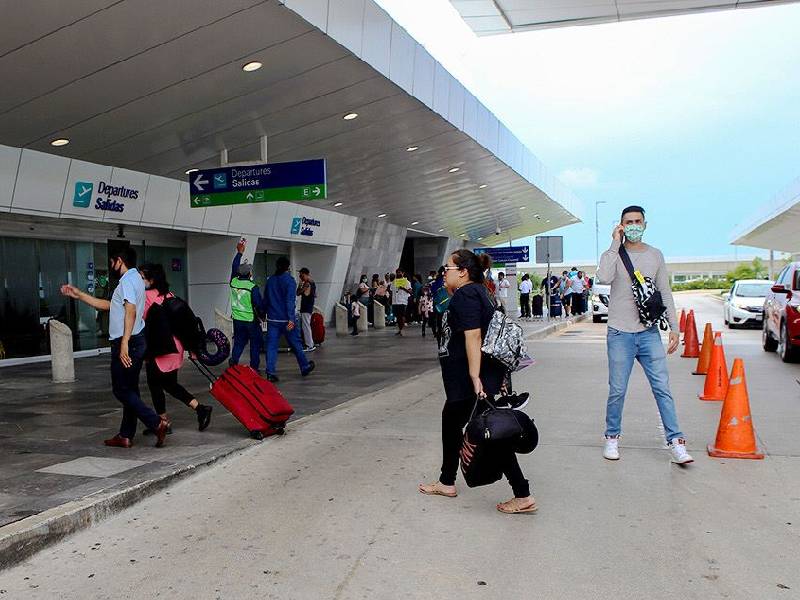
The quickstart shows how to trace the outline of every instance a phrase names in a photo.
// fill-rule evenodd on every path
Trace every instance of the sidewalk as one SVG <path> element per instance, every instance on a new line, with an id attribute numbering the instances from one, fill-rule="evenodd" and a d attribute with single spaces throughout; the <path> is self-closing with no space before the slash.
<path id="1" fill-rule="evenodd" d="M 172 481 L 229 454 L 258 444 L 225 409 L 209 396 L 207 382 L 188 362 L 180 374 L 183 385 L 196 394 L 200 402 L 214 405 L 212 424 L 206 432 L 198 432 L 194 413 L 169 396 L 167 405 L 174 429 L 163 449 L 153 448 L 153 438 L 138 435 L 131 450 L 108 448 L 101 442 L 116 433 L 122 408 L 109 392 L 108 355 L 76 360 L 76 383 L 57 386 L 49 382 L 49 364 L 38 364 L 0 369 L 0 454 L 0 567 L 10 558 L 7 550 L 23 544 L 31 551 L 128 505 Z M 322 348 L 308 355 L 318 366 L 310 377 L 301 379 L 293 354 L 279 354 L 279 387 L 297 411 L 292 420 L 328 409 L 352 399 L 394 387 L 411 378 L 438 368 L 435 339 L 429 334 L 423 341 L 419 327 L 410 327 L 405 338 L 395 338 L 393 328 L 352 338 L 331 336 Z M 550 330 L 544 322 L 523 323 L 531 338 Z M 143 373 L 140 386 L 144 398 L 150 401 Z"/>

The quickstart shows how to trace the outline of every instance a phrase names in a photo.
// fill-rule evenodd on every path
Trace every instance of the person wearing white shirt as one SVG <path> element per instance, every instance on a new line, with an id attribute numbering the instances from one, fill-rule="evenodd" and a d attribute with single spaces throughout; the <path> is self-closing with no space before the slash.
<path id="1" fill-rule="evenodd" d="M 509 295 L 508 289 L 510 289 L 511 285 L 503 272 L 498 273 L 498 282 L 496 288 L 496 297 L 504 312 L 508 315 Z"/>
<path id="2" fill-rule="evenodd" d="M 520 296 L 521 318 L 526 319 L 531 319 L 531 309 L 530 298 L 533 288 L 532 283 L 528 274 L 524 274 L 519 286 Z"/>

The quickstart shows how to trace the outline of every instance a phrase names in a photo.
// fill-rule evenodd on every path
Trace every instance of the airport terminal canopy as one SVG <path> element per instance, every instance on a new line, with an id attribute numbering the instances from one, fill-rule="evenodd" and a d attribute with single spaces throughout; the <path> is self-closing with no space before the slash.
<path id="1" fill-rule="evenodd" d="M 688 13 L 763 6 L 788 3 L 795 0 L 568 0 L 450 0 L 468 25 L 479 35 L 491 35 L 557 27 L 580 25 L 588 25 L 638 19 L 669 16 Z"/>
<path id="2" fill-rule="evenodd" d="M 735 232 L 731 243 L 735 245 L 741 245 L 793 253 L 800 253 L 800 177 L 768 203 L 760 208 L 757 214 L 749 220 Z"/>
<path id="3" fill-rule="evenodd" d="M 219 167 L 221 151 L 227 149 L 229 163 L 259 160 L 261 136 L 267 136 L 268 162 L 327 158 L 329 198 L 316 206 L 358 217 L 379 218 L 433 235 L 479 241 L 502 229 L 504 239 L 523 237 L 579 221 L 580 203 L 507 128 L 373 0 L 248 0 L 160 2 L 149 0 L 82 0 L 78 2 L 31 1 L 6 3 L 0 57 L 4 93 L 0 97 L 0 144 L 184 180 L 188 169 Z M 263 67 L 251 70 L 242 68 L 255 60 Z M 69 139 L 68 145 L 53 147 L 58 138 Z"/>

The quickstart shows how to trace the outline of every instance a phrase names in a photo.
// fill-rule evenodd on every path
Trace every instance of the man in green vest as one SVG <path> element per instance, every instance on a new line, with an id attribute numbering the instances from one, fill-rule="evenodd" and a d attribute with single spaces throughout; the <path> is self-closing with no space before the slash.
<path id="1" fill-rule="evenodd" d="M 253 280 L 252 264 L 240 262 L 247 242 L 242 238 L 236 248 L 237 252 L 233 260 L 230 283 L 231 314 L 233 322 L 233 346 L 229 363 L 233 365 L 237 365 L 245 346 L 249 341 L 250 347 L 250 366 L 258 372 L 260 364 L 260 357 L 262 345 L 262 333 L 259 313 L 262 305 L 261 295 L 259 288 Z"/>

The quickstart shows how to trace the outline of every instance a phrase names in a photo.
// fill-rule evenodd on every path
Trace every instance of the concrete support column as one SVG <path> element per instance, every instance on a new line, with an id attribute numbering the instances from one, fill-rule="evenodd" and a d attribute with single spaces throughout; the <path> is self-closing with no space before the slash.
<path id="1" fill-rule="evenodd" d="M 385 329 L 386 325 L 386 309 L 383 304 L 373 301 L 373 308 L 374 320 L 373 327 L 377 330 L 381 329 Z"/>
<path id="2" fill-rule="evenodd" d="M 340 303 L 335 304 L 335 327 L 337 336 L 342 335 L 346 335 L 349 333 L 348 312 L 347 307 Z"/>
<path id="3" fill-rule="evenodd" d="M 358 321 L 357 329 L 359 333 L 364 333 L 368 332 L 368 311 L 367 307 L 363 304 L 359 302 L 360 315 Z"/>
<path id="4" fill-rule="evenodd" d="M 75 381 L 73 342 L 72 331 L 67 325 L 56 320 L 52 319 L 48 323 L 50 342 L 52 373 L 52 379 L 54 383 L 66 383 Z"/>

